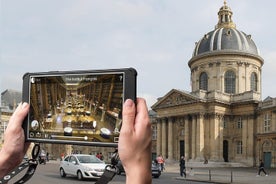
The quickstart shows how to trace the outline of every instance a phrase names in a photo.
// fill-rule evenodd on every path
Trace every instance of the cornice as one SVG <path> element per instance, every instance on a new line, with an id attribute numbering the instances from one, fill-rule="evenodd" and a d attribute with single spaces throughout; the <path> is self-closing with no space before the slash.
<path id="1" fill-rule="evenodd" d="M 191 69 L 191 65 L 195 62 L 201 59 L 213 57 L 220 56 L 227 56 L 227 55 L 231 56 L 236 55 L 234 56 L 239 56 L 248 57 L 259 60 L 262 66 L 264 64 L 264 60 L 261 56 L 250 53 L 235 51 L 227 50 L 229 51 L 222 50 L 224 51 L 216 51 L 206 52 L 204 53 L 193 57 L 189 60 L 188 65 Z"/>

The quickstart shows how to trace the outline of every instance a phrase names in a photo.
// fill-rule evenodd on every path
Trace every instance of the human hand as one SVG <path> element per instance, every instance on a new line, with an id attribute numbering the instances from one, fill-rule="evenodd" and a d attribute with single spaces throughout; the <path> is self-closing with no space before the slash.
<path id="1" fill-rule="evenodd" d="M 7 174 L 18 165 L 21 163 L 24 156 L 28 148 L 30 143 L 25 143 L 24 131 L 22 127 L 22 125 L 23 121 L 27 114 L 29 110 L 29 104 L 25 103 L 20 103 L 19 105 L 11 117 L 9 121 L 8 125 L 4 134 L 4 143 L 0 152 L 0 178 L 6 175 Z"/>
<path id="2" fill-rule="evenodd" d="M 132 100 L 128 99 L 125 102 L 123 106 L 123 111 L 122 115 L 123 119 L 122 128 L 121 126 L 118 148 L 119 156 L 123 164 L 126 174 L 126 183 L 136 184 L 134 183 L 146 184 L 151 183 L 152 178 L 151 173 L 151 149 L 152 133 L 151 126 L 149 120 L 148 111 L 145 100 L 141 98 L 137 98 L 137 107 Z"/>

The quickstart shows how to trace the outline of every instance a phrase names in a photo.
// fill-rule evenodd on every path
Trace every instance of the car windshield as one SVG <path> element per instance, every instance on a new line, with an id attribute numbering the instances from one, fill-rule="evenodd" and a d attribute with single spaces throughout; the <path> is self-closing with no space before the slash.
<path id="1" fill-rule="evenodd" d="M 97 156 L 91 155 L 80 155 L 82 156 L 77 156 L 78 159 L 80 163 L 101 163 L 103 162 L 96 157 Z"/>

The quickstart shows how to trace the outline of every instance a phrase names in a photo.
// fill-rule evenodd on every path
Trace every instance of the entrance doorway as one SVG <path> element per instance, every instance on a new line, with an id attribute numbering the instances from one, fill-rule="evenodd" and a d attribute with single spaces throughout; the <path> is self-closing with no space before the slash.
<path id="1" fill-rule="evenodd" d="M 185 142 L 186 141 L 182 140 L 180 142 L 180 157 L 183 156 L 185 156 Z"/>
<path id="2" fill-rule="evenodd" d="M 228 149 L 229 149 L 228 145 L 228 141 L 226 140 L 224 140 L 223 143 L 223 157 L 225 162 L 229 162 L 228 155 Z"/>
<path id="3" fill-rule="evenodd" d="M 264 152 L 264 164 L 265 168 L 271 168 L 271 163 L 272 157 L 271 156 L 271 152 Z"/>

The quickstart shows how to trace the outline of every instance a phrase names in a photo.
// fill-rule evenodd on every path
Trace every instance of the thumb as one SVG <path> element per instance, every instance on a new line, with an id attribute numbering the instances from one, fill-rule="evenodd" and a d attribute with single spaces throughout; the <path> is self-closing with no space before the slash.
<path id="1" fill-rule="evenodd" d="M 134 126 L 135 117 L 136 111 L 135 105 L 133 101 L 131 99 L 127 99 L 124 104 L 123 107 L 122 117 L 123 121 L 121 129 L 121 132 L 130 132 L 128 131 L 133 130 Z"/>

